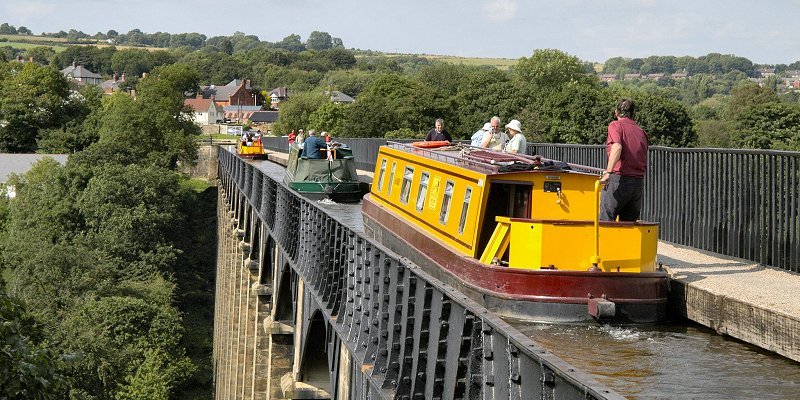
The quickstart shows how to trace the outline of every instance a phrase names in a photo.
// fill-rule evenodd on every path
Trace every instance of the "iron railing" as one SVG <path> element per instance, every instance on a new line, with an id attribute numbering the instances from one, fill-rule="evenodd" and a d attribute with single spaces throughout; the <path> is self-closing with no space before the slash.
<path id="1" fill-rule="evenodd" d="M 651 146 L 649 154 L 649 168 L 645 186 L 645 203 L 642 218 L 660 222 L 660 239 L 792 271 L 800 272 L 800 165 L 800 152 L 752 150 L 687 148 L 674 148 Z M 547 158 L 604 169 L 607 162 L 604 145 L 584 145 L 535 143 L 527 146 L 527 154 L 537 154 Z M 347 139 L 339 140 L 352 148 L 359 169 L 373 171 L 379 147 L 387 142 L 383 139 Z M 266 138 L 267 149 L 286 152 L 286 138 Z"/>

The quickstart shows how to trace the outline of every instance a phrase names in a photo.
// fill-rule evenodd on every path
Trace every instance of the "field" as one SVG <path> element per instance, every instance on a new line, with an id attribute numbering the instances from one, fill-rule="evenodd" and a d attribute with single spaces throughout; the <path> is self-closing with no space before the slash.
<path id="1" fill-rule="evenodd" d="M 453 64 L 473 66 L 492 66 L 501 70 L 507 70 L 518 63 L 518 59 L 494 58 L 481 58 L 461 57 L 451 56 L 429 55 L 421 55 L 423 57 Z"/>
<path id="2" fill-rule="evenodd" d="M 9 41 L 0 43 L 0 47 L 5 46 L 9 46 L 20 49 L 26 49 L 43 46 L 47 46 L 53 48 L 57 53 L 65 50 L 67 46 L 76 45 L 87 46 L 85 45 L 95 46 L 100 48 L 114 46 L 118 49 L 128 49 L 133 48 L 144 49 L 150 51 L 167 50 L 163 48 L 118 45 L 114 45 L 102 42 L 91 40 L 82 41 L 79 43 L 67 43 L 67 39 L 63 38 L 59 38 L 27 35 L 0 35 L 0 39 L 5 39 Z"/>

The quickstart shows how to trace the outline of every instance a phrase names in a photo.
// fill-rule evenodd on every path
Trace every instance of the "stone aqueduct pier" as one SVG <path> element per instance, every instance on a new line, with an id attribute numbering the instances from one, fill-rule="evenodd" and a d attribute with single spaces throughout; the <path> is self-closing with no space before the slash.
<path id="1" fill-rule="evenodd" d="M 615 399 L 623 397 L 548 352 L 463 295 L 424 273 L 409 261 L 396 256 L 329 214 L 320 206 L 297 195 L 261 169 L 257 163 L 247 163 L 222 147 L 219 151 L 218 251 L 215 313 L 214 362 L 216 399 L 274 399 L 307 398 L 368 399 Z"/>

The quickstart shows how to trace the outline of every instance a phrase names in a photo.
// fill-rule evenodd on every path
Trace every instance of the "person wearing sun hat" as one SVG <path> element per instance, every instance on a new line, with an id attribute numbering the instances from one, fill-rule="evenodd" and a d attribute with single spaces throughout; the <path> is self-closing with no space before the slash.
<path id="1" fill-rule="evenodd" d="M 513 119 L 505 126 L 511 138 L 506 145 L 504 151 L 508 153 L 513 153 L 526 154 L 527 143 L 524 135 L 521 130 L 521 124 L 517 119 Z"/>

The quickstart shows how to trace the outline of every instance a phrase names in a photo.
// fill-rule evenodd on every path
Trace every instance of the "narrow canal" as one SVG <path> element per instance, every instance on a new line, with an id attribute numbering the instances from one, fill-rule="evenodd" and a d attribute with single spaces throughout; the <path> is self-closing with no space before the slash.
<path id="1" fill-rule="evenodd" d="M 617 327 L 594 325 L 566 325 L 536 324 L 520 321 L 508 321 L 512 325 L 549 351 L 627 397 L 636 399 L 800 399 L 800 364 L 786 358 L 729 337 L 718 335 L 714 331 L 688 321 L 655 326 Z M 340 204 L 324 201 L 317 202 L 338 219 L 360 233 L 364 230 L 359 204 Z M 268 162 L 253 161 L 254 165 L 276 180 L 282 181 L 284 169 L 279 165 Z"/>

